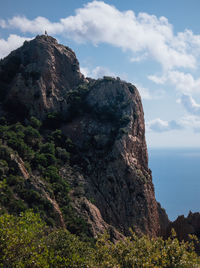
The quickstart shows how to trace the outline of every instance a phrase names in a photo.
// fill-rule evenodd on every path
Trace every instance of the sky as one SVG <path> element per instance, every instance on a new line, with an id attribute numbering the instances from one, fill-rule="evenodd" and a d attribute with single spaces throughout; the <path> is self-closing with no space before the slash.
<path id="1" fill-rule="evenodd" d="M 132 83 L 137 87 L 141 95 L 144 109 L 146 128 L 147 147 L 200 147 L 200 18 L 199 14 L 200 6 L 200 0 L 117 0 L 94 1 L 76 0 L 36 0 L 32 1 L 22 0 L 0 0 L 0 58 L 4 57 L 23 44 L 24 40 L 29 40 L 40 34 L 44 34 L 45 30 L 61 43 L 70 47 L 74 50 L 80 63 L 81 70 L 85 76 L 99 78 L 105 75 L 115 76 Z"/>

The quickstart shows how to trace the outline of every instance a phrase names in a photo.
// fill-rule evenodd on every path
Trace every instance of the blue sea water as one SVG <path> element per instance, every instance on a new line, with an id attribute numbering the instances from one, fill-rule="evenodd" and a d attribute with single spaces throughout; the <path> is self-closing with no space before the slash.
<path id="1" fill-rule="evenodd" d="M 188 216 L 189 211 L 196 212 L 200 212 L 200 148 L 196 149 L 192 148 L 171 149 L 161 148 L 158 149 L 152 148 L 148 150 L 149 158 L 149 166 L 152 171 L 153 182 L 155 187 L 155 193 L 157 201 L 160 202 L 162 207 L 165 208 L 170 220 L 175 220 L 178 215 L 183 215 Z"/>

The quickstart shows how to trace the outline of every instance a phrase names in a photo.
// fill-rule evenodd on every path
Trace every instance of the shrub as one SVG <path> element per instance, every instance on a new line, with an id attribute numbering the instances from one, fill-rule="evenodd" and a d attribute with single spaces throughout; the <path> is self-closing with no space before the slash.
<path id="1" fill-rule="evenodd" d="M 173 232 L 171 237 L 164 241 L 162 238 L 150 238 L 147 236 L 143 236 L 139 237 L 132 233 L 132 236 L 119 241 L 115 244 L 109 241 L 108 235 L 104 235 L 99 238 L 96 244 L 95 261 L 94 267 L 122 267 L 126 268 L 130 267 L 146 267 L 150 268 L 159 267 L 166 267 L 170 268 L 181 267 L 197 267 L 197 264 L 200 264 L 200 259 L 197 255 L 194 250 L 194 246 L 192 242 L 179 242 Z"/>
<path id="2" fill-rule="evenodd" d="M 48 162 L 46 155 L 42 153 L 36 153 L 34 159 L 34 161 L 33 161 L 35 165 L 36 166 L 40 165 L 44 167 L 46 167 Z"/>
<path id="3" fill-rule="evenodd" d="M 70 153 L 66 151 L 67 150 L 60 147 L 57 147 L 56 150 L 56 154 L 58 158 L 64 161 L 68 161 L 70 158 Z"/>
<path id="4" fill-rule="evenodd" d="M 57 182 L 61 179 L 58 173 L 58 169 L 54 166 L 48 166 L 46 170 L 43 174 L 43 176 L 47 177 L 48 178 L 49 178 L 51 183 L 56 182 Z"/>
<path id="5" fill-rule="evenodd" d="M 41 121 L 37 119 L 37 118 L 32 116 L 30 119 L 30 123 L 33 128 L 40 129 L 41 125 L 42 125 Z"/>
<path id="6" fill-rule="evenodd" d="M 0 177 L 2 177 L 2 176 L 7 174 L 9 170 L 8 163 L 4 160 L 0 159 Z"/>
<path id="7" fill-rule="evenodd" d="M 44 223 L 40 220 L 39 216 L 30 211 L 20 214 L 20 217 L 18 217 L 7 214 L 0 216 L 0 263 L 1 267 L 48 267 L 48 260 L 47 262 L 48 251 L 47 247 L 41 238 L 44 236 L 45 231 L 45 227 Z"/>
<path id="8" fill-rule="evenodd" d="M 54 155 L 55 153 L 55 147 L 54 143 L 46 143 L 42 145 L 40 149 L 41 154 L 42 153 L 46 153 Z"/>
<path id="9" fill-rule="evenodd" d="M 72 234 L 67 229 L 48 229 L 37 213 L 36 215 L 32 211 L 28 211 L 17 216 L 12 216 L 6 213 L 0 216 L 0 261 L 1 267 L 55 267 L 82 268 L 86 267 L 91 268 L 95 267 L 102 268 L 121 268 L 144 267 L 153 268 L 157 267 L 176 268 L 199 267 L 200 263 L 200 257 L 194 251 L 194 247 L 192 242 L 179 242 L 174 233 L 166 240 L 159 238 L 150 238 L 147 236 L 137 236 L 132 233 L 131 237 L 127 237 L 122 240 L 112 243 L 108 234 L 100 235 L 95 244 L 90 242 L 82 242 L 77 236 Z M 82 221 L 77 219 L 80 226 Z"/>
<path id="10" fill-rule="evenodd" d="M 39 143 L 41 137 L 39 132 L 31 126 L 27 126 L 29 127 L 26 127 L 24 132 L 25 136 L 25 139 L 24 140 L 28 145 L 33 146 L 34 146 Z"/>

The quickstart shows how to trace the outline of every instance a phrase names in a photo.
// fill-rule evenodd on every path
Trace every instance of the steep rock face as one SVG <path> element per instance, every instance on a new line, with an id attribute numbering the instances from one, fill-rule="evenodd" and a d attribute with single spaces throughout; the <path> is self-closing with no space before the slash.
<path id="1" fill-rule="evenodd" d="M 83 103 L 87 108 L 85 113 L 81 113 L 70 122 L 62 127 L 64 131 L 79 148 L 83 158 L 81 162 L 84 169 L 84 178 L 86 182 L 85 187 L 87 195 L 95 199 L 95 204 L 99 209 L 104 220 L 111 225 L 116 227 L 120 231 L 125 234 L 129 234 L 129 228 L 132 227 L 135 231 L 155 235 L 159 234 L 160 230 L 160 224 L 157 201 L 155 200 L 154 189 L 152 182 L 151 172 L 148 168 L 148 162 L 147 149 L 145 139 L 145 132 L 144 117 L 141 100 L 137 89 L 132 85 L 119 80 L 106 77 L 102 80 L 90 81 L 90 89 Z"/>
<path id="2" fill-rule="evenodd" d="M 152 181 L 151 172 L 148 167 L 148 159 L 145 135 L 144 115 L 140 96 L 136 87 L 117 78 L 106 77 L 102 79 L 94 80 L 89 78 L 85 79 L 79 70 L 79 64 L 73 51 L 65 46 L 59 45 L 54 38 L 46 36 L 37 36 L 34 40 L 27 42 L 20 48 L 13 52 L 0 63 L 0 100 L 4 110 L 14 112 L 24 118 L 34 115 L 41 119 L 45 118 L 48 112 L 60 113 L 63 119 L 60 126 L 65 135 L 71 139 L 76 147 L 76 153 L 73 157 L 71 167 L 67 166 L 61 169 L 61 174 L 70 184 L 72 188 L 71 195 L 77 213 L 86 219 L 91 226 L 91 231 L 94 237 L 97 233 L 109 228 L 114 238 L 118 239 L 121 233 L 128 235 L 130 226 L 135 232 L 157 236 L 169 221 L 165 213 L 156 202 Z M 77 196 L 76 185 L 80 185 L 81 191 Z"/>
<path id="3" fill-rule="evenodd" d="M 23 116 L 34 115 L 40 118 L 44 117 L 45 113 L 50 112 L 63 112 L 66 108 L 67 105 L 65 96 L 67 91 L 77 86 L 84 79 L 79 70 L 79 64 L 73 51 L 69 48 L 57 43 L 56 39 L 49 36 L 37 36 L 34 40 L 27 42 L 25 41 L 22 47 L 14 51 L 7 57 L 0 62 L 0 85 L 1 91 L 0 98 L 13 112 L 13 110 Z"/>

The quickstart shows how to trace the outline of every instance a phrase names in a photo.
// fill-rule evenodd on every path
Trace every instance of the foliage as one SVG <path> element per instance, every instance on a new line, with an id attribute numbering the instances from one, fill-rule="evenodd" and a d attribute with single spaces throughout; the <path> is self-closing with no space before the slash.
<path id="1" fill-rule="evenodd" d="M 97 240 L 95 244 L 81 241 L 77 236 L 72 234 L 67 229 L 52 229 L 48 228 L 38 215 L 29 210 L 17 217 L 6 213 L 0 216 L 0 267 L 68 267 L 72 268 L 85 267 L 91 268 L 96 267 L 101 268 L 118 268 L 146 267 L 150 268 L 157 267 L 176 268 L 200 267 L 200 258 L 194 251 L 194 247 L 192 242 L 179 242 L 174 233 L 166 240 L 159 238 L 150 238 L 147 236 L 136 236 L 133 232 L 131 236 L 117 242 L 115 244 L 110 241 L 108 234 L 101 235 Z"/>
<path id="2" fill-rule="evenodd" d="M 40 128 L 42 124 L 42 122 L 35 117 L 32 116 L 30 119 L 30 124 L 33 128 L 37 129 L 41 129 Z"/>
<path id="3" fill-rule="evenodd" d="M 166 267 L 170 268 L 177 267 L 197 267 L 196 264 L 200 264 L 200 259 L 197 255 L 194 250 L 194 246 L 192 242 L 179 242 L 175 235 L 174 230 L 172 236 L 166 240 L 164 240 L 161 238 L 150 238 L 146 236 L 139 237 L 132 233 L 132 236 L 119 241 L 115 244 L 109 241 L 108 236 L 104 235 L 97 242 L 97 248 L 95 257 L 98 264 L 97 267 L 122 267 L 126 268 L 131 267 L 146 267 L 150 268 L 157 267 Z"/>
<path id="4" fill-rule="evenodd" d="M 68 182 L 60 176 L 60 167 L 70 161 L 70 154 L 73 150 L 73 144 L 71 140 L 63 134 L 61 130 L 57 129 L 48 129 L 42 126 L 40 121 L 34 117 L 26 120 L 26 126 L 18 122 L 14 124 L 10 123 L 5 119 L 1 119 L 0 132 L 0 207 L 15 215 L 25 211 L 29 208 L 32 208 L 34 212 L 39 212 L 42 217 L 49 225 L 54 226 L 57 221 L 57 216 L 49 200 L 43 195 L 43 189 L 57 202 L 64 215 L 65 221 L 72 232 L 76 232 L 80 234 L 86 231 L 86 223 L 81 219 L 76 216 L 70 202 L 69 193 L 70 188 Z M 15 157 L 20 158 L 30 176 L 30 179 L 25 179 L 17 163 L 14 159 Z M 37 179 L 31 178 L 36 173 Z M 35 183 L 41 185 L 35 187 Z M 36 182 L 39 178 L 40 182 Z"/>
<path id="5" fill-rule="evenodd" d="M 78 87 L 73 90 L 70 90 L 67 94 L 67 100 L 70 105 L 69 112 L 69 116 L 68 114 L 67 120 L 72 120 L 72 119 L 88 109 L 88 106 L 86 102 L 85 103 L 85 99 L 90 89 L 89 88 L 87 83 L 85 83 L 78 86 Z"/>
<path id="6" fill-rule="evenodd" d="M 48 253 L 48 249 L 47 247 L 41 238 L 45 233 L 45 224 L 40 220 L 39 216 L 30 211 L 25 213 L 21 213 L 20 217 L 17 217 L 7 214 L 0 216 L 0 267 L 49 267 L 46 256 Z"/>

